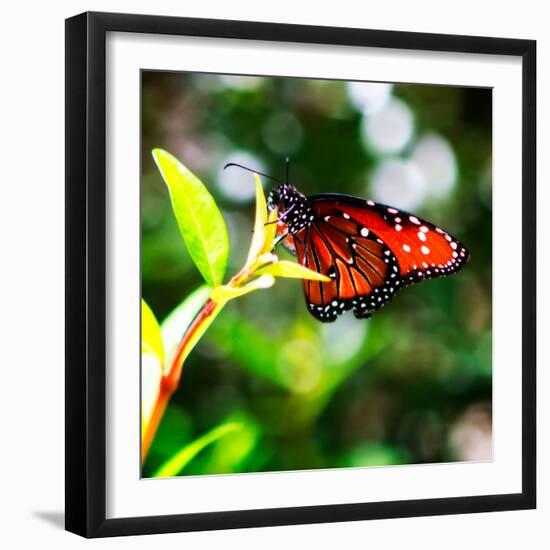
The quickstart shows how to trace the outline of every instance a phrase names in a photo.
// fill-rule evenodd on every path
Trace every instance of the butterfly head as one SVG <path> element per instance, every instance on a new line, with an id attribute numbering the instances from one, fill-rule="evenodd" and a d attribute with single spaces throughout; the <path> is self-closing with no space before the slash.
<path id="1" fill-rule="evenodd" d="M 268 207 L 271 211 L 276 207 L 279 213 L 279 221 L 283 223 L 287 226 L 289 234 L 293 235 L 310 225 L 314 218 L 310 203 L 306 196 L 301 193 L 294 187 L 284 182 L 276 188 L 270 191 L 267 202 Z"/>

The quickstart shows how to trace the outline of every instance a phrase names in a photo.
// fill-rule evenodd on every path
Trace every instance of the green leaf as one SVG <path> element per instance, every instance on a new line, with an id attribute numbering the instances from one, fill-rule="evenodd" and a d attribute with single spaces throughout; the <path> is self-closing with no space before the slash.
<path id="1" fill-rule="evenodd" d="M 274 285 L 275 280 L 273 276 L 265 274 L 240 287 L 221 286 L 212 290 L 211 298 L 218 303 L 224 303 L 230 300 L 244 295 L 256 290 L 269 288 Z"/>
<path id="2" fill-rule="evenodd" d="M 148 454 L 146 466 L 151 466 L 149 469 L 149 476 L 166 460 L 180 450 L 182 446 L 191 440 L 193 433 L 193 421 L 192 416 L 174 403 L 167 407 Z"/>
<path id="3" fill-rule="evenodd" d="M 258 176 L 255 174 L 256 198 L 255 219 L 253 232 L 253 236 L 246 263 L 246 265 L 250 265 L 257 257 L 263 253 L 271 250 L 276 232 L 277 224 L 274 223 L 277 217 L 277 212 L 273 209 L 268 217 L 267 206 L 262 184 Z"/>
<path id="4" fill-rule="evenodd" d="M 141 315 L 142 331 L 142 353 L 153 355 L 159 360 L 161 364 L 164 364 L 165 355 L 163 343 L 161 335 L 160 327 L 152 311 L 145 301 L 142 298 L 142 311 Z"/>
<path id="5" fill-rule="evenodd" d="M 193 474 L 217 474 L 242 472 L 246 470 L 261 436 L 261 427 L 255 419 L 244 411 L 235 411 L 225 418 L 223 422 L 236 422 L 242 425 L 240 430 L 231 433 L 220 439 L 213 444 L 207 456 L 201 457 L 201 460 L 192 464 L 187 471 Z"/>
<path id="6" fill-rule="evenodd" d="M 309 269 L 297 263 L 284 260 L 282 260 L 259 269 L 256 273 L 260 275 L 267 274 L 275 277 L 294 278 L 314 280 L 328 282 L 332 279 L 315 271 Z"/>
<path id="7" fill-rule="evenodd" d="M 229 239 L 225 222 L 212 196 L 201 181 L 173 156 L 162 149 L 153 149 L 153 157 L 168 188 L 174 212 L 182 237 L 195 264 L 209 286 L 214 287 L 222 284 L 227 265 L 229 250 Z"/>
<path id="8" fill-rule="evenodd" d="M 153 475 L 153 477 L 172 477 L 178 475 L 185 466 L 200 452 L 206 447 L 221 438 L 230 433 L 238 431 L 242 429 L 242 424 L 237 422 L 230 422 L 216 427 L 185 446 L 161 466 Z"/>
<path id="9" fill-rule="evenodd" d="M 164 366 L 158 357 L 152 353 L 144 352 L 141 358 L 141 420 L 142 434 L 146 433 L 149 427 L 155 407 L 159 397 L 162 382 Z"/>
<path id="10" fill-rule="evenodd" d="M 161 332 L 166 356 L 170 358 L 174 353 L 183 335 L 197 314 L 204 305 L 208 299 L 211 291 L 207 285 L 202 285 L 187 296 L 164 320 L 161 325 Z"/>

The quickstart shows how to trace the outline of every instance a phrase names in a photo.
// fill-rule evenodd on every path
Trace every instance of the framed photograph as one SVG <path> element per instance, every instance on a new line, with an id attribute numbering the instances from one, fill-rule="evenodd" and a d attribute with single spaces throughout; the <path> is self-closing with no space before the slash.
<path id="1" fill-rule="evenodd" d="M 85 12 L 66 21 L 66 529 L 87 537 L 191 531 L 535 508 L 535 88 L 536 44 L 526 40 Z"/>

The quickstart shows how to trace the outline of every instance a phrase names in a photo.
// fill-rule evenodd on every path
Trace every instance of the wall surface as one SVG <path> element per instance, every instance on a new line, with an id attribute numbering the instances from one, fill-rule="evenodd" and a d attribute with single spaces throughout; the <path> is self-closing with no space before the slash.
<path id="1" fill-rule="evenodd" d="M 128 538 L 87 542 L 63 531 L 63 442 L 64 204 L 64 18 L 89 9 L 97 10 L 251 20 L 525 38 L 538 39 L 538 182 L 549 182 L 550 170 L 544 153 L 549 150 L 550 42 L 544 3 L 528 0 L 518 3 L 463 1 L 452 4 L 429 0 L 380 2 L 299 3 L 286 0 L 271 2 L 205 0 L 197 4 L 171 1 L 81 1 L 46 3 L 20 1 L 5 5 L 2 11 L 0 111 L 1 168 L 0 231 L 2 262 L 0 273 L 2 337 L 0 400 L 1 438 L 9 452 L 0 452 L 0 496 L 1 540 L 5 548 L 31 548 L 35 545 L 61 549 L 98 545 L 108 548 L 186 547 L 217 548 L 341 547 L 450 549 L 473 548 L 547 548 L 550 516 L 550 483 L 546 465 L 550 459 L 550 408 L 544 392 L 550 380 L 546 366 L 550 357 L 543 341 L 546 326 L 541 314 L 550 304 L 544 277 L 550 267 L 548 248 L 543 245 L 550 232 L 550 220 L 543 220 L 543 205 L 550 201 L 548 187 L 539 185 L 539 376 L 538 380 L 539 470 L 539 509 L 533 511 L 306 526 Z"/>

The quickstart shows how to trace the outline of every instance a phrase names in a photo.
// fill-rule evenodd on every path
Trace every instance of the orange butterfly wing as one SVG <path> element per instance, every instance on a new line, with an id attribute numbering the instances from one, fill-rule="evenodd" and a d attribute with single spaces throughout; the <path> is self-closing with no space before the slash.
<path id="1" fill-rule="evenodd" d="M 334 321 L 344 310 L 352 309 L 357 318 L 367 318 L 391 299 L 400 288 L 430 278 L 449 275 L 460 269 L 468 261 L 469 253 L 459 241 L 438 227 L 420 218 L 394 208 L 343 195 L 325 194 L 309 197 L 315 218 L 310 226 L 283 241 L 288 249 L 294 248 L 300 262 L 307 267 L 331 277 L 332 282 L 303 281 L 304 292 L 310 313 L 320 320 L 326 322 Z"/>
<path id="2" fill-rule="evenodd" d="M 425 279 L 449 275 L 457 271 L 468 261 L 469 253 L 462 243 L 442 229 L 423 219 L 395 208 L 356 198 L 340 195 L 328 194 L 311 198 L 315 215 L 321 218 L 332 213 L 338 216 L 348 216 L 363 227 L 375 233 L 388 247 L 397 258 L 402 278 L 409 284 Z"/>
<path id="3" fill-rule="evenodd" d="M 401 284 L 398 265 L 395 256 L 373 232 L 361 232 L 356 222 L 344 218 L 328 217 L 328 219 L 318 219 L 308 228 L 294 235 L 293 239 L 299 261 L 304 265 L 331 278 L 331 282 L 303 281 L 304 292 L 310 313 L 322 321 L 327 322 L 333 321 L 343 311 L 353 309 L 355 316 L 359 318 L 367 318 L 391 299 Z"/>

